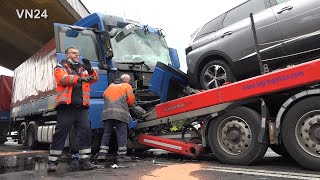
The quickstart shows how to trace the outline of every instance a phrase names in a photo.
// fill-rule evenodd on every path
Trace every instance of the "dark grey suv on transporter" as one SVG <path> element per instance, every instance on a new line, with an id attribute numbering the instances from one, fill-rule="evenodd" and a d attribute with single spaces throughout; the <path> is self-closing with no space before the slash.
<path id="1" fill-rule="evenodd" d="M 187 74 L 189 82 L 193 87 L 205 89 L 210 89 L 220 86 L 225 82 L 231 82 L 240 80 L 255 76 L 260 74 L 260 72 L 251 25 L 249 14 L 253 13 L 262 60 L 263 64 L 267 65 L 270 71 L 285 67 L 289 65 L 294 65 L 320 57 L 320 0 L 249 0 L 210 21 L 194 32 L 191 36 L 190 46 L 186 50 Z"/>

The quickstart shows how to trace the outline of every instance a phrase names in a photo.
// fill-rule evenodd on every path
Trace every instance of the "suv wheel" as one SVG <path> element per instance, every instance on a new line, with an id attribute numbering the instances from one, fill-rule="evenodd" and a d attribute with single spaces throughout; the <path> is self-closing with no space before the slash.
<path id="1" fill-rule="evenodd" d="M 211 89 L 222 86 L 225 82 L 233 82 L 236 80 L 235 79 L 234 75 L 231 69 L 228 65 L 228 64 L 221 60 L 213 60 L 215 61 L 210 61 L 209 63 L 205 65 L 201 72 L 199 80 L 200 80 L 200 84 L 202 89 Z"/>

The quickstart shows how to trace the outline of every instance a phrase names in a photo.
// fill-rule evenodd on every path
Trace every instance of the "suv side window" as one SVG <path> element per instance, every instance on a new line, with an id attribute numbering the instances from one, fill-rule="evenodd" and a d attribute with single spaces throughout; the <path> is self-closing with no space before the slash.
<path id="1" fill-rule="evenodd" d="M 274 0 L 278 3 L 276 4 L 280 4 L 288 1 L 290 0 Z"/>
<path id="2" fill-rule="evenodd" d="M 198 34 L 196 38 L 194 39 L 198 39 L 210 33 L 215 32 L 218 30 L 225 15 L 226 14 L 223 14 L 205 24 L 201 29 Z"/>
<path id="3" fill-rule="evenodd" d="M 228 12 L 223 22 L 223 27 L 226 27 L 237 22 L 249 17 L 250 12 L 251 13 L 255 13 L 265 9 L 266 7 L 266 1 L 264 0 L 251 0 L 253 1 L 248 1 L 233 9 Z"/>
<path id="4" fill-rule="evenodd" d="M 223 22 L 223 26 L 226 27 L 239 21 L 248 17 L 249 17 L 250 12 L 252 12 L 252 9 L 250 1 L 248 1 L 243 4 L 235 8 L 228 12 Z"/>
<path id="5" fill-rule="evenodd" d="M 266 9 L 267 8 L 271 7 L 270 5 L 270 1 L 268 0 L 251 0 L 251 4 L 253 12 L 254 13 L 258 13 L 258 12 Z"/>
<path id="6" fill-rule="evenodd" d="M 272 5 L 275 6 L 275 5 L 279 4 L 290 1 L 291 0 L 270 0 Z"/>

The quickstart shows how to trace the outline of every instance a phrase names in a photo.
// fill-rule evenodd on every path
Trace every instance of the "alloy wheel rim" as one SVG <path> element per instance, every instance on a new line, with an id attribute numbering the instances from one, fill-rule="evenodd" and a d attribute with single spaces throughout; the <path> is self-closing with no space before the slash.
<path id="1" fill-rule="evenodd" d="M 219 65 L 212 65 L 205 71 L 204 76 L 204 82 L 205 86 L 209 89 L 215 88 L 220 86 L 227 81 L 227 74 L 225 68 Z"/>

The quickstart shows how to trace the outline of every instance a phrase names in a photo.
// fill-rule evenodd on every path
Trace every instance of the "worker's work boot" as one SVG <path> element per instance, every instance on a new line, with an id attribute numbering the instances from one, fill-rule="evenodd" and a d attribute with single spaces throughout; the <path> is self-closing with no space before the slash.
<path id="1" fill-rule="evenodd" d="M 57 165 L 59 164 L 50 162 L 47 164 L 47 172 L 56 172 L 57 168 Z"/>
<path id="2" fill-rule="evenodd" d="M 72 158 L 69 162 L 68 160 L 67 166 L 68 164 L 67 169 L 69 171 L 75 171 L 79 169 L 79 163 L 78 159 L 74 158 Z"/>
<path id="3" fill-rule="evenodd" d="M 106 158 L 107 154 L 105 153 L 98 152 L 100 153 L 98 154 L 97 159 L 98 161 L 102 161 L 106 160 Z"/>
<path id="4" fill-rule="evenodd" d="M 87 160 L 79 160 L 79 166 L 80 170 L 93 170 L 95 166 L 95 165 L 90 162 L 90 161 L 86 159 Z"/>
<path id="5" fill-rule="evenodd" d="M 132 160 L 133 159 L 129 156 L 125 155 L 117 155 L 117 163 L 131 162 Z"/>
<path id="6" fill-rule="evenodd" d="M 106 167 L 110 167 L 112 165 L 117 163 L 116 158 L 117 157 L 112 154 L 107 154 L 106 157 L 104 166 Z"/>

